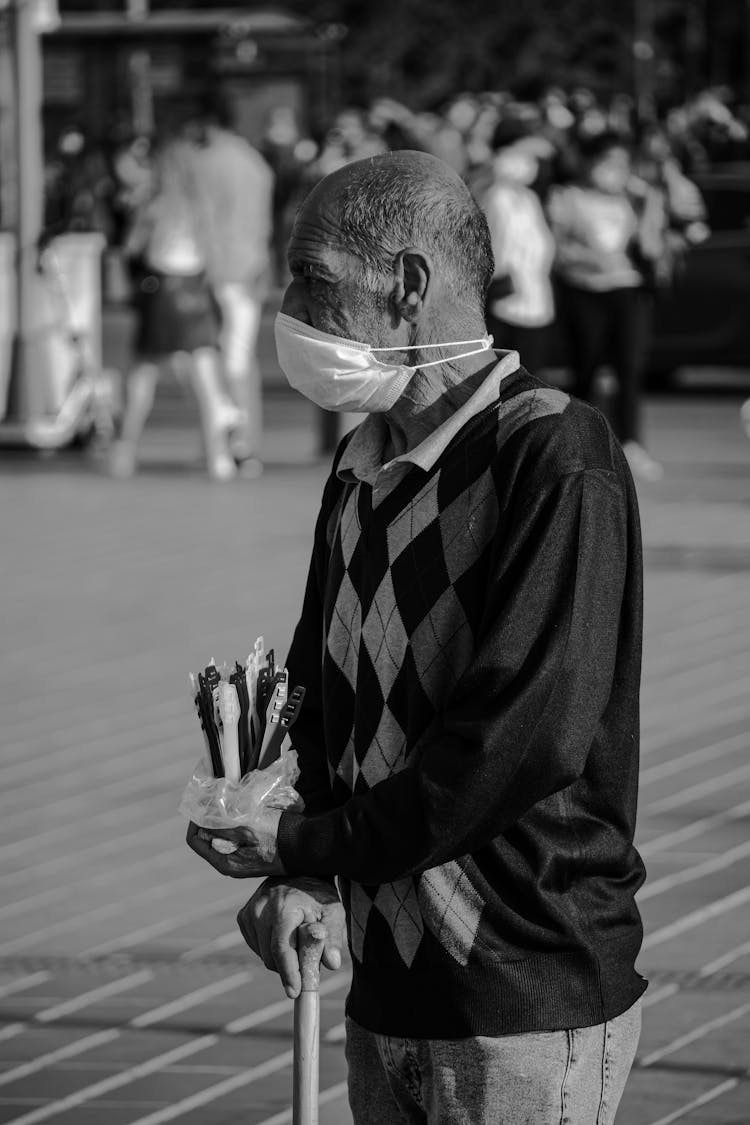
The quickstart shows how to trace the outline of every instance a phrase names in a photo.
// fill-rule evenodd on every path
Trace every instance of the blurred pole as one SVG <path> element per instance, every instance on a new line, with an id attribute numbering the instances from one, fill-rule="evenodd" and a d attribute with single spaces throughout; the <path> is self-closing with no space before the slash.
<path id="1" fill-rule="evenodd" d="M 655 116 L 654 93 L 655 84 L 654 65 L 655 60 L 654 41 L 654 0 L 634 0 L 633 20 L 634 24 L 633 49 L 635 101 L 637 114 L 639 121 L 649 121 Z"/>
<path id="2" fill-rule="evenodd" d="M 32 341 L 34 325 L 34 293 L 39 239 L 42 230 L 43 212 L 43 150 L 41 116 L 42 92 L 42 73 L 41 50 L 36 0 L 17 0 L 11 9 L 12 29 L 12 43 L 15 65 L 15 136 L 18 194 L 15 220 L 17 300 L 17 325 L 13 356 L 14 413 L 21 421 L 33 410 L 39 397 L 33 384 Z"/>

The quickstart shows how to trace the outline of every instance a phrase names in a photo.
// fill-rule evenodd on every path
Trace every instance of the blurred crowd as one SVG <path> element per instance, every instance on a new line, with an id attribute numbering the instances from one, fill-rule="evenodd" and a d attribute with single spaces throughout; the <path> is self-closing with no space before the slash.
<path id="1" fill-rule="evenodd" d="M 536 190 L 542 196 L 553 182 L 568 179 L 574 168 L 578 140 L 607 130 L 626 138 L 644 163 L 678 166 L 688 177 L 727 161 L 750 160 L 750 106 L 742 105 L 728 86 L 704 90 L 681 105 L 670 107 L 644 124 L 639 121 L 633 97 L 621 93 L 604 102 L 585 86 L 565 91 L 531 82 L 512 91 L 459 94 L 438 111 L 414 111 L 390 98 L 379 98 L 366 107 L 346 107 L 323 130 L 307 131 L 292 106 L 281 104 L 270 112 L 259 149 L 275 175 L 273 206 L 275 257 L 281 283 L 284 273 L 283 253 L 290 224 L 299 201 L 316 181 L 343 164 L 372 154 L 404 147 L 434 153 L 460 172 L 479 199 L 492 179 L 493 135 L 499 122 L 518 121 L 537 138 L 542 160 Z M 74 230 L 101 230 L 110 245 L 121 245 L 133 211 L 149 190 L 154 139 L 132 134 L 127 126 L 115 128 L 105 143 L 88 138 L 82 128 L 73 123 L 61 133 L 45 163 L 45 224 L 48 235 Z"/>
<path id="2" fill-rule="evenodd" d="M 649 339 L 653 293 L 675 280 L 688 248 L 709 236 L 705 206 L 691 177 L 719 163 L 750 159 L 750 109 L 738 106 L 729 89 L 709 89 L 658 116 L 639 113 L 633 99 L 622 93 L 604 102 L 584 87 L 568 90 L 530 82 L 512 91 L 457 95 L 439 112 L 415 111 L 385 96 L 366 107 L 344 107 L 318 136 L 305 130 L 291 105 L 273 108 L 257 151 L 215 116 L 197 114 L 172 135 L 158 139 L 115 133 L 106 147 L 91 145 L 76 126 L 64 131 L 46 168 L 46 237 L 74 230 L 97 230 L 126 256 L 140 316 L 137 375 L 130 379 L 124 431 L 113 465 L 120 476 L 134 471 L 137 442 L 153 400 L 153 386 L 162 360 L 192 354 L 194 387 L 204 410 L 212 476 L 228 480 L 242 463 L 258 467 L 260 388 L 255 352 L 261 305 L 269 286 L 282 287 L 288 279 L 285 252 L 296 209 L 316 181 L 351 161 L 397 149 L 417 149 L 437 156 L 457 170 L 488 217 L 496 266 L 487 304 L 487 321 L 498 348 L 518 349 L 525 366 L 538 371 L 550 361 L 550 327 L 564 340 L 575 394 L 597 402 L 597 373 L 604 364 L 612 370 L 616 392 L 608 404 L 610 420 L 637 476 L 655 480 L 662 469 L 642 446 L 638 398 Z M 230 431 L 245 429 L 244 451 L 230 457 Z M 224 375 L 217 375 L 213 355 L 221 357 Z"/>

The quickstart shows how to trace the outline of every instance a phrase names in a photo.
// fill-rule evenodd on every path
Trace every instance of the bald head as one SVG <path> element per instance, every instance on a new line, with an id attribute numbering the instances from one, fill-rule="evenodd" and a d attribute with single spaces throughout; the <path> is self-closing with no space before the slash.
<path id="1" fill-rule="evenodd" d="M 451 280 L 456 299 L 471 308 L 483 309 L 486 292 L 493 273 L 493 260 L 489 233 L 485 218 L 462 179 L 446 163 L 428 154 L 414 151 L 398 151 L 368 158 L 348 165 L 329 175 L 315 187 L 303 206 L 303 213 L 308 204 L 325 210 L 336 228 L 340 245 L 361 260 L 368 275 L 385 276 L 391 271 L 395 256 L 408 246 L 427 252 L 437 265 Z"/>

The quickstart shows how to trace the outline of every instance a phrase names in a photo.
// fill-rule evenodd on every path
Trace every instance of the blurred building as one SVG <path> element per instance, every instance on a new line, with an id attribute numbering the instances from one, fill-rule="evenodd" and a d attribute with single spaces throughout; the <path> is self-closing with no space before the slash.
<path id="1" fill-rule="evenodd" d="M 129 127 L 138 134 L 166 128 L 192 110 L 208 89 L 219 89 L 229 104 L 239 131 L 258 144 L 271 108 L 288 104 L 305 123 L 328 116 L 334 96 L 335 69 L 331 62 L 334 40 L 304 18 L 284 11 L 282 6 L 232 1 L 218 5 L 171 0 L 59 0 L 60 23 L 56 30 L 45 37 L 43 48 L 43 121 L 46 136 L 55 136 L 73 120 L 89 137 L 102 140 L 115 127 Z"/>
<path id="2" fill-rule="evenodd" d="M 188 116 L 210 92 L 223 100 L 238 131 L 259 145 L 272 110 L 288 106 L 305 133 L 329 120 L 338 100 L 336 59 L 338 48 L 336 31 L 276 5 L 228 0 L 220 5 L 179 0 L 32 0 L 41 33 L 41 117 L 44 154 L 47 162 L 72 154 L 76 144 L 85 144 L 88 149 L 105 150 L 133 136 L 165 132 Z M 14 226 L 16 209 L 12 17 L 17 0 L 0 0 L 0 228 Z"/>

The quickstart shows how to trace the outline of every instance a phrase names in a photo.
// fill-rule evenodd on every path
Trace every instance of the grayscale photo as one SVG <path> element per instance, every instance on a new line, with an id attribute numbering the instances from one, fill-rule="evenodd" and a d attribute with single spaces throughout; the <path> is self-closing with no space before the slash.
<path id="1" fill-rule="evenodd" d="M 0 0 L 0 1125 L 750 1125 L 750 4 L 745 0 L 301 0 Z"/>

